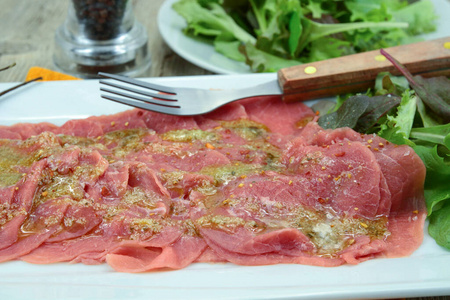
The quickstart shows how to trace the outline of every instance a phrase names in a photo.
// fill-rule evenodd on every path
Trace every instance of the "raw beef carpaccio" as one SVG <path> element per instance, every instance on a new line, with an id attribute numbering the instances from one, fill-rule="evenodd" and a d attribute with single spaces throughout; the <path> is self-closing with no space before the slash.
<path id="1" fill-rule="evenodd" d="M 108 263 L 115 270 L 125 272 L 142 272 L 164 268 L 179 269 L 196 262 L 229 262 L 242 265 L 264 265 L 286 263 L 331 266 L 359 263 L 369 259 L 407 256 L 421 245 L 426 214 L 423 199 L 424 165 L 411 148 L 392 144 L 374 135 L 362 135 L 350 129 L 324 130 L 318 126 L 314 112 L 302 103 L 285 104 L 277 97 L 265 97 L 232 103 L 206 115 L 194 117 L 176 117 L 135 109 L 116 114 L 69 121 L 60 127 L 47 123 L 0 126 L 0 261 L 19 260 L 32 263 L 78 262 L 88 264 Z"/>

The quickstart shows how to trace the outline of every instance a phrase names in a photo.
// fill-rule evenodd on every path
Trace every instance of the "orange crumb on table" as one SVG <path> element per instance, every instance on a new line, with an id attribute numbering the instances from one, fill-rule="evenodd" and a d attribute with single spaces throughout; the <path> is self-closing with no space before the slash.
<path id="1" fill-rule="evenodd" d="M 25 80 L 26 81 L 39 77 L 42 77 L 43 82 L 44 81 L 48 81 L 67 80 L 80 80 L 82 79 L 73 76 L 61 73 L 47 69 L 39 67 L 31 67 L 29 70 Z"/>

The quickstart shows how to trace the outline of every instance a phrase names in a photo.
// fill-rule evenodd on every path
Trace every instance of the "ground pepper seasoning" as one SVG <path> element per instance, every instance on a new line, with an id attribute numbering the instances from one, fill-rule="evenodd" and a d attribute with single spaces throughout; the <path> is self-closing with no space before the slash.
<path id="1" fill-rule="evenodd" d="M 114 73 L 132 77 L 140 75 L 150 66 L 151 59 L 147 49 L 148 36 L 144 27 L 134 18 L 132 1 L 126 0 L 71 0 L 66 21 L 57 29 L 55 36 L 55 51 L 53 59 L 56 67 L 61 73 L 70 74 L 79 78 L 98 78 L 98 72 Z"/>
<path id="2" fill-rule="evenodd" d="M 106 40 L 113 39 L 122 33 L 121 25 L 128 0 L 73 0 L 76 16 L 79 22 L 84 28 L 84 32 L 87 38 L 95 40 Z"/>

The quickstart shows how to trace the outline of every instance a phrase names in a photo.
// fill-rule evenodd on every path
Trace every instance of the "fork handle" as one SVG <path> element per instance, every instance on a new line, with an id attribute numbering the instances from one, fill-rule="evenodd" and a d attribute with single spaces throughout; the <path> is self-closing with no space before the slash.
<path id="1" fill-rule="evenodd" d="M 378 50 L 355 54 L 281 69 L 278 73 L 278 82 L 284 93 L 284 102 L 302 101 L 348 93 L 362 92 L 374 86 L 375 77 L 381 72 L 389 72 L 395 75 L 401 75 L 388 60 L 380 54 Z M 412 74 L 426 77 L 441 76 L 450 76 L 450 37 L 393 47 L 384 49 L 406 67 Z"/>

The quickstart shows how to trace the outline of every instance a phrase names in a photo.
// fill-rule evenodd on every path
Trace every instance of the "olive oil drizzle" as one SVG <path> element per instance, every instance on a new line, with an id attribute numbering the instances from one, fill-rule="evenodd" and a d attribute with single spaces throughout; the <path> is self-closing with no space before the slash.
<path id="1" fill-rule="evenodd" d="M 135 239 L 160 233 L 166 226 L 178 226 L 187 234 L 198 237 L 200 228 L 210 228 L 233 233 L 238 228 L 244 228 L 256 234 L 286 228 L 294 228 L 305 234 L 315 246 L 315 255 L 333 256 L 354 243 L 356 238 L 361 235 L 368 236 L 372 239 L 386 239 L 389 235 L 387 228 L 388 221 L 386 217 L 370 220 L 339 215 L 325 206 L 319 210 L 280 202 L 274 203 L 268 208 L 262 199 L 246 199 L 225 196 L 223 189 L 234 184 L 238 188 L 244 186 L 244 179 L 254 177 L 271 180 L 265 177 L 265 171 L 289 176 L 296 171 L 287 167 L 281 160 L 282 150 L 269 142 L 270 132 L 263 124 L 244 119 L 233 121 L 221 121 L 219 126 L 208 130 L 194 129 L 173 130 L 159 135 L 149 129 L 129 129 L 114 131 L 95 138 L 87 138 L 62 135 L 58 136 L 46 133 L 22 142 L 6 140 L 0 140 L 0 187 L 14 186 L 24 177 L 23 170 L 45 157 L 58 156 L 71 146 L 80 148 L 81 154 L 98 150 L 110 164 L 121 160 L 132 161 L 140 151 L 181 156 L 194 155 L 199 151 L 226 151 L 235 147 L 250 151 L 250 155 L 263 155 L 265 159 L 260 163 L 233 161 L 226 165 L 212 165 L 204 167 L 197 174 L 211 178 L 199 181 L 188 193 L 196 192 L 203 196 L 192 202 L 179 184 L 189 172 L 181 170 L 159 171 L 158 175 L 165 188 L 182 198 L 187 198 L 185 202 L 174 199 L 164 199 L 158 195 L 146 192 L 138 187 L 129 187 L 125 195 L 116 204 L 104 204 L 102 199 L 89 199 L 79 181 L 83 178 L 90 178 L 94 183 L 105 171 L 104 167 L 87 164 L 80 165 L 63 175 L 56 170 L 45 169 L 42 174 L 37 191 L 33 200 L 33 209 L 47 201 L 57 199 L 91 207 L 103 216 L 103 222 L 111 222 L 120 217 L 126 218 L 126 211 L 134 206 L 157 211 L 159 203 L 172 201 L 167 212 L 160 213 L 156 212 L 146 217 L 130 217 L 128 221 L 129 238 Z M 0 227 L 14 217 L 12 208 L 3 203 Z M 193 206 L 204 211 L 204 215 L 194 220 L 182 218 Z M 224 143 L 224 135 L 233 134 L 247 142 L 240 145 Z M 305 163 L 317 163 L 321 160 L 312 153 L 304 156 Z M 155 137 L 155 142 L 142 142 L 149 136 Z M 78 220 L 64 219 L 65 224 L 69 225 Z M 27 223 L 27 230 L 32 232 L 32 225 Z M 243 217 L 244 212 L 253 217 Z M 27 149 L 34 149 L 30 153 Z"/>

